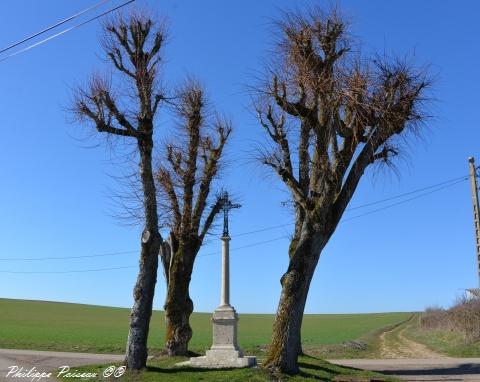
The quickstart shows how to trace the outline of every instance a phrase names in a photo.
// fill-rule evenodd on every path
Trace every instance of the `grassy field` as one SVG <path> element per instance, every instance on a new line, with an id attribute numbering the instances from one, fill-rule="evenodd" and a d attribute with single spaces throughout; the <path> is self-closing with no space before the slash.
<path id="1" fill-rule="evenodd" d="M 0 348 L 9 348 L 68 351 L 86 351 L 104 353 L 123 353 L 129 324 L 129 309 L 74 304 L 21 300 L 0 299 Z M 312 348 L 324 345 L 328 346 L 363 337 L 383 327 L 391 325 L 407 319 L 410 313 L 380 313 L 382 314 L 306 315 L 303 321 L 302 338 L 305 348 Z M 270 340 L 273 315 L 247 314 L 240 314 L 239 329 L 239 342 L 241 347 L 257 354 L 261 353 Z M 191 320 L 194 334 L 191 343 L 191 350 L 202 352 L 211 345 L 212 330 L 210 313 L 194 313 Z M 154 311 L 149 340 L 149 348 L 154 351 L 162 348 L 164 335 L 164 312 Z"/>
<path id="2" fill-rule="evenodd" d="M 129 382 L 181 382 L 185 381 L 232 382 L 246 381 L 253 382 L 281 381 L 296 382 L 308 381 L 359 382 L 401 382 L 397 379 L 374 373 L 333 365 L 315 357 L 303 356 L 299 358 L 300 374 L 295 376 L 271 376 L 267 371 L 260 368 L 240 369 L 198 369 L 174 366 L 177 363 L 186 360 L 186 358 L 163 358 L 150 361 L 147 370 L 143 372 L 127 373 L 115 380 Z M 91 382 L 111 380 L 102 378 L 102 373 L 109 365 L 99 365 L 79 368 L 75 368 L 72 372 L 79 372 L 96 373 L 99 377 L 79 380 L 87 380 Z M 62 378 L 66 381 L 72 378 Z"/>

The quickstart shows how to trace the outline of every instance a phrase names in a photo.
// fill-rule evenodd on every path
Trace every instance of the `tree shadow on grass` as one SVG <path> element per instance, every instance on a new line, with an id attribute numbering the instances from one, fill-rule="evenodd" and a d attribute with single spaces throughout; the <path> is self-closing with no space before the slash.
<path id="1" fill-rule="evenodd" d="M 299 375 L 305 378 L 318 380 L 323 381 L 331 381 L 331 376 L 333 375 L 337 375 L 340 373 L 336 371 L 333 371 L 322 366 L 303 362 L 299 362 L 298 364 L 301 370 L 300 369 Z M 319 372 L 328 373 L 330 377 L 323 377 L 319 375 L 313 373 L 310 371 L 315 371 Z"/>
<path id="2" fill-rule="evenodd" d="M 193 373 L 217 372 L 219 373 L 231 371 L 238 370 L 237 368 L 203 368 L 186 366 L 166 367 L 152 366 L 148 366 L 146 371 L 162 374 Z M 332 374 L 339 374 L 338 372 L 329 370 L 320 366 L 306 363 L 300 361 L 299 366 L 304 369 L 310 369 L 324 372 Z M 327 382 L 332 380 L 330 378 L 317 375 L 301 370 L 298 375 L 310 379 Z"/>
<path id="3" fill-rule="evenodd" d="M 323 377 L 303 371 L 300 371 L 297 375 L 307 379 L 311 379 L 314 380 L 327 382 L 332 380 L 331 378 Z"/>
<path id="4" fill-rule="evenodd" d="M 313 363 L 309 363 L 308 360 L 317 361 L 323 361 L 322 359 L 309 355 L 305 354 L 301 357 L 304 359 L 299 360 L 298 365 L 300 368 L 299 376 L 301 376 L 304 378 L 317 380 L 322 381 L 331 381 L 331 377 L 339 374 L 339 372 L 330 369 L 322 365 L 317 364 Z M 325 376 L 317 375 L 314 371 L 328 374 Z"/>
<path id="5" fill-rule="evenodd" d="M 203 368 L 186 366 L 168 367 L 148 366 L 146 371 L 158 373 L 172 374 L 190 372 L 200 372 L 198 373 L 207 372 L 218 372 L 236 370 L 236 368 Z"/>
<path id="6" fill-rule="evenodd" d="M 341 381 L 385 381 L 382 379 L 372 378 L 371 376 L 353 375 L 357 373 L 365 370 L 348 367 L 341 367 L 341 371 L 330 368 L 328 363 L 326 366 L 312 363 L 308 363 L 304 361 L 300 361 L 298 366 L 302 369 L 299 375 L 305 378 L 326 381 L 336 380 Z M 303 358 L 310 359 L 318 361 L 326 362 L 322 359 L 314 356 L 304 354 Z M 323 377 L 316 374 L 312 374 L 313 370 L 314 371 L 326 373 L 330 376 L 327 377 Z M 335 365 L 331 365 L 333 368 L 339 368 Z M 347 374 L 352 371 L 352 375 Z"/>
<path id="7" fill-rule="evenodd" d="M 480 375 L 480 364 L 466 363 L 457 366 L 444 368 L 439 367 L 437 368 L 433 367 L 425 369 L 412 369 L 390 370 L 384 370 L 378 372 L 388 375 L 400 375 L 405 376 L 420 375 L 424 376 L 435 375 L 441 376 L 464 375 Z"/>

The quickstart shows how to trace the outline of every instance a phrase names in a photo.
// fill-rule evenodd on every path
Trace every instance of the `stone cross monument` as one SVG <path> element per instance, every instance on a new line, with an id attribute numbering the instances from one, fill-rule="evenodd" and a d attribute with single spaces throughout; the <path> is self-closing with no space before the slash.
<path id="1" fill-rule="evenodd" d="M 205 351 L 207 356 L 191 358 L 188 363 L 192 366 L 201 367 L 219 368 L 228 367 L 234 368 L 243 367 L 250 367 L 256 365 L 256 357 L 244 356 L 237 343 L 237 328 L 238 316 L 235 310 L 230 304 L 229 249 L 229 244 L 230 240 L 228 229 L 228 214 L 231 209 L 240 208 L 240 205 L 232 203 L 227 192 L 221 196 L 222 204 L 222 209 L 224 213 L 224 225 L 223 234 L 221 238 L 222 244 L 222 271 L 221 294 L 220 306 L 214 311 L 212 319 L 213 325 L 213 344 L 210 350 Z"/>

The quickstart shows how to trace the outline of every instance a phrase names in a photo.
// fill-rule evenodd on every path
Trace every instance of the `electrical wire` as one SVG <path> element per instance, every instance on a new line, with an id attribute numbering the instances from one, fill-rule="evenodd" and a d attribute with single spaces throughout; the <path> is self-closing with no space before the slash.
<path id="1" fill-rule="evenodd" d="M 83 22 L 63 30 L 57 33 L 34 44 L 28 46 L 11 54 L 1 58 L 0 63 L 5 61 L 10 58 L 15 56 L 21 53 L 23 53 L 35 47 L 43 44 L 47 42 L 68 32 L 78 28 L 84 25 L 102 17 L 127 5 L 134 2 L 136 0 L 130 0 L 120 5 L 110 9 L 102 13 Z"/>
<path id="2" fill-rule="evenodd" d="M 136 268 L 136 266 L 124 266 L 120 267 L 104 268 L 92 269 L 78 270 L 56 271 L 4 271 L 0 271 L 0 273 L 9 274 L 56 274 L 77 273 L 96 272 L 105 271 L 116 270 L 125 269 L 129 269 Z"/>
<path id="3" fill-rule="evenodd" d="M 444 186 L 428 192 L 422 193 L 424 194 L 417 195 L 408 199 L 397 202 L 368 212 L 348 218 L 344 219 L 342 219 L 340 223 L 345 222 L 369 215 L 375 213 L 394 207 L 411 201 L 431 194 L 442 190 L 453 186 L 468 180 L 468 178 L 464 178 L 454 183 L 450 184 Z"/>
<path id="4" fill-rule="evenodd" d="M 287 236 L 282 236 L 276 238 L 258 242 L 238 247 L 232 248 L 231 251 L 234 251 L 242 249 L 249 248 L 277 241 L 283 239 L 287 238 Z M 211 253 L 198 255 L 197 257 L 203 257 L 215 255 L 219 255 L 221 252 L 216 251 L 218 252 L 213 252 Z"/>
<path id="5" fill-rule="evenodd" d="M 442 182 L 429 186 L 421 188 L 400 194 L 387 198 L 381 200 L 368 203 L 362 205 L 356 206 L 349 208 L 346 209 L 346 211 L 350 211 L 367 207 L 383 203 L 387 201 L 393 200 L 419 192 L 438 187 L 439 186 L 456 181 L 461 180 L 467 180 L 468 176 L 466 175 L 464 176 L 455 178 Z"/>
<path id="6" fill-rule="evenodd" d="M 356 219 L 375 213 L 400 205 L 411 201 L 431 194 L 450 187 L 468 180 L 468 178 L 463 178 L 452 184 L 447 184 L 440 187 L 405 200 L 388 205 L 366 213 L 342 220 L 341 223 Z M 105 268 L 81 270 L 57 271 L 0 271 L 0 273 L 11 274 L 54 274 L 77 273 L 95 272 L 104 271 L 127 269 L 135 268 L 135 266 L 126 266 L 122 267 Z M 254 243 L 248 245 L 232 248 L 232 252 L 238 250 L 257 246 L 273 242 L 287 238 L 286 236 L 276 238 Z M 197 256 L 198 257 L 204 257 L 218 255 L 219 251 Z M 96 255 L 94 255 L 85 257 L 91 257 Z"/>
<path id="7" fill-rule="evenodd" d="M 56 23 L 46 28 L 27 37 L 0 50 L 0 54 L 1 54 L 28 41 L 62 25 L 98 7 L 111 0 L 103 0 L 75 14 Z"/>
<path id="8" fill-rule="evenodd" d="M 431 194 L 456 185 L 469 179 L 467 178 L 469 177 L 463 176 L 422 188 L 401 194 L 378 201 L 370 203 L 354 208 L 354 209 L 373 205 L 383 202 L 396 199 L 402 196 L 407 196 L 425 190 L 431 190 L 421 194 L 371 211 L 341 220 L 340 223 L 343 223 L 376 213 L 411 201 Z M 33 261 L 64 260 L 88 258 L 104 257 L 135 253 L 139 250 L 131 250 L 129 251 L 124 251 L 100 254 L 75 256 L 53 257 L 31 258 L 0 258 L 0 261 Z M 243 236 L 294 225 L 292 223 L 285 224 L 268 227 L 253 231 L 236 234 L 235 237 Z M 276 241 L 277 241 L 286 237 L 284 236 L 276 238 L 258 242 L 239 247 L 233 248 L 232 251 L 256 246 Z M 197 257 L 205 257 L 219 254 L 219 251 L 210 253 L 198 255 Z"/>
<path id="9" fill-rule="evenodd" d="M 294 223 L 286 223 L 284 224 L 267 227 L 252 231 L 242 232 L 244 233 L 235 234 L 235 237 L 237 237 L 249 235 L 253 234 L 267 231 L 285 227 L 290 226 Z"/>
<path id="10" fill-rule="evenodd" d="M 0 271 L 0 273 L 11 274 L 55 274 L 76 273 L 95 272 L 116 270 L 129 269 L 135 268 L 138 266 L 123 266 L 121 267 L 102 268 L 94 269 L 77 270 L 55 271 Z M 286 238 L 286 236 L 282 236 L 277 238 L 263 241 L 254 243 L 247 245 L 234 248 L 231 249 L 232 252 L 242 249 L 252 247 L 269 243 L 275 241 L 281 240 Z M 216 255 L 220 253 L 216 252 L 197 256 L 198 257 L 202 257 Z"/>
<path id="11" fill-rule="evenodd" d="M 352 207 L 346 209 L 345 212 L 347 212 L 372 206 L 384 203 L 385 202 L 397 199 L 420 192 L 431 189 L 454 182 L 461 180 L 462 181 L 468 179 L 468 176 L 463 176 L 454 178 L 435 184 L 417 189 L 403 193 L 392 196 L 387 198 L 364 204 Z M 277 225 L 263 228 L 256 230 L 249 231 L 234 235 L 237 236 L 243 236 L 276 229 L 291 226 L 294 224 L 292 223 L 284 223 L 286 224 Z M 344 221 L 352 220 L 358 217 L 354 217 L 343 220 Z M 442 187 L 437 190 L 443 189 Z M 367 215 L 371 213 L 370 211 Z M 396 204 L 391 205 L 395 206 Z M 360 215 L 363 216 L 364 214 Z"/>
<path id="12" fill-rule="evenodd" d="M 104 257 L 113 256 L 138 252 L 138 250 L 133 250 L 129 251 L 125 251 L 108 253 L 101 254 L 87 255 L 76 256 L 54 257 L 31 258 L 0 258 L 0 261 L 31 261 L 54 260 L 63 260 L 89 258 Z"/>

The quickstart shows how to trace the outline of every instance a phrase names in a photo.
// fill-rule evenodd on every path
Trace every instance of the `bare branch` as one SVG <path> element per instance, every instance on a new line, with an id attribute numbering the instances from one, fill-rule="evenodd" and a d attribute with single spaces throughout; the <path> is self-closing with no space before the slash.
<path id="1" fill-rule="evenodd" d="M 178 112 L 184 119 L 184 128 L 188 135 L 188 143 L 186 149 L 185 169 L 182 177 L 183 183 L 183 201 L 182 224 L 188 230 L 192 229 L 192 216 L 194 189 L 196 181 L 198 155 L 201 137 L 201 129 L 204 119 L 202 112 L 204 105 L 204 92 L 198 84 L 191 82 L 182 90 L 179 95 L 180 103 L 178 107 Z"/>
<path id="2" fill-rule="evenodd" d="M 192 226 L 195 230 L 199 230 L 200 221 L 205 208 L 208 196 L 210 192 L 211 183 L 217 174 L 219 161 L 222 155 L 224 147 L 232 131 L 231 123 L 217 119 L 216 124 L 217 137 L 218 142 L 217 146 L 213 146 L 212 140 L 207 137 L 202 141 L 203 154 L 202 155 L 204 163 L 203 173 L 201 179 L 198 193 L 192 217 Z M 202 232 L 208 232 L 212 223 L 214 215 L 212 217 L 212 221 L 206 220 L 203 227 Z"/>
<path id="3" fill-rule="evenodd" d="M 182 168 L 183 160 L 182 152 L 179 150 L 175 149 L 175 147 L 171 144 L 170 144 L 166 146 L 167 152 L 167 159 L 175 173 L 180 177 L 184 177 L 186 171 Z"/>
<path id="4" fill-rule="evenodd" d="M 133 127 L 118 110 L 110 93 L 107 82 L 95 76 L 91 81 L 87 90 L 77 90 L 76 97 L 71 111 L 76 115 L 79 120 L 87 119 L 94 123 L 97 131 L 127 137 L 137 137 L 137 132 Z M 112 122 L 113 115 L 120 126 L 115 126 Z"/>
<path id="5" fill-rule="evenodd" d="M 212 225 L 215 218 L 221 210 L 223 204 L 221 199 L 219 198 L 218 197 L 214 205 L 212 206 L 210 211 L 206 218 L 202 229 L 201 229 L 199 237 L 202 243 L 206 235 L 209 231 Z"/>
<path id="6" fill-rule="evenodd" d="M 121 16 L 108 22 L 105 27 L 108 34 L 105 38 L 103 45 L 107 56 L 112 62 L 116 69 L 125 74 L 136 90 L 139 97 L 138 119 L 153 119 L 159 104 L 163 97 L 156 89 L 156 83 L 158 75 L 158 68 L 161 61 L 160 53 L 165 40 L 165 33 L 163 25 L 155 22 L 147 16 L 137 13 L 127 20 Z"/>
<path id="7" fill-rule="evenodd" d="M 283 166 L 275 155 L 270 156 L 272 157 L 265 157 L 262 159 L 262 163 L 273 168 L 292 193 L 294 200 L 299 204 L 305 209 L 309 209 L 308 204 L 307 197 L 303 193 L 302 189 L 300 185 L 291 172 Z"/>
<path id="8" fill-rule="evenodd" d="M 279 90 L 278 78 L 275 76 L 273 79 L 272 94 L 278 106 L 282 108 L 282 110 L 289 114 L 293 116 L 310 117 L 313 112 L 304 105 L 305 97 L 303 93 L 300 100 L 296 102 L 291 102 L 287 100 L 287 95 L 286 84 L 284 83 L 280 84 L 281 90 L 281 94 Z"/>
<path id="9" fill-rule="evenodd" d="M 181 221 L 181 213 L 179 204 L 177 196 L 175 191 L 175 187 L 171 176 L 167 169 L 161 167 L 158 172 L 156 177 L 157 181 L 168 197 L 170 202 L 169 207 L 173 213 L 173 222 L 172 226 L 179 226 Z"/>

